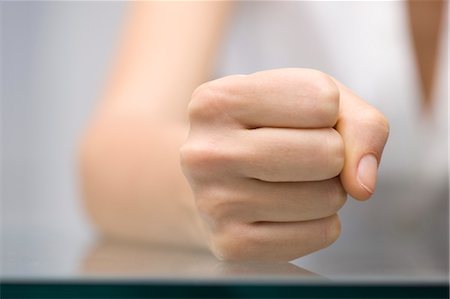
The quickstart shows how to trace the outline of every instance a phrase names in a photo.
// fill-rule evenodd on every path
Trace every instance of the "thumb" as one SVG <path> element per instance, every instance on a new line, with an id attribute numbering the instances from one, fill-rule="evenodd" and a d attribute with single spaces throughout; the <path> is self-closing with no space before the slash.
<path id="1" fill-rule="evenodd" d="M 354 94 L 347 88 L 338 82 L 336 82 L 340 91 L 340 109 L 336 129 L 341 135 L 343 139 L 345 147 L 345 160 L 343 169 L 340 175 L 341 181 L 346 191 L 353 197 L 360 200 L 368 199 L 372 195 L 375 190 L 378 168 L 384 147 L 388 137 L 389 131 L 389 125 L 385 116 L 379 111 Z"/>

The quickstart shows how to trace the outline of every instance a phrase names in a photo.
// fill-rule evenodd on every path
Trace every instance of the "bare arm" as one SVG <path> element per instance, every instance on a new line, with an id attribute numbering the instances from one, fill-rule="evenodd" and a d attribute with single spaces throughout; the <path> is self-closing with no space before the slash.
<path id="1" fill-rule="evenodd" d="M 389 129 L 386 118 L 340 83 L 324 73 L 305 69 L 286 69 L 270 70 L 242 76 L 230 76 L 201 85 L 190 100 L 192 91 L 208 78 L 214 52 L 228 11 L 226 2 L 155 2 L 135 2 L 125 31 L 119 57 L 106 93 L 84 135 L 81 147 L 81 168 L 87 209 L 95 225 L 104 235 L 147 242 L 171 244 L 180 247 L 210 248 L 219 258 L 234 260 L 290 260 L 327 246 L 336 240 L 341 230 L 337 213 L 346 201 L 346 192 L 361 200 L 369 198 L 375 189 L 378 166 Z M 195 199 L 180 169 L 180 146 L 183 168 L 195 194 Z M 187 109 L 191 126 L 187 141 L 188 126 Z M 206 220 L 204 225 L 198 214 Z"/>
<path id="2" fill-rule="evenodd" d="M 86 208 L 98 230 L 104 235 L 136 240 L 187 246 L 206 247 L 203 231 L 194 206 L 191 192 L 180 170 L 178 149 L 184 140 L 187 132 L 186 109 L 192 91 L 201 83 L 208 79 L 214 54 L 229 7 L 225 2 L 137 2 L 132 6 L 123 35 L 117 61 L 103 99 L 94 114 L 81 143 L 80 158 L 82 182 Z"/>

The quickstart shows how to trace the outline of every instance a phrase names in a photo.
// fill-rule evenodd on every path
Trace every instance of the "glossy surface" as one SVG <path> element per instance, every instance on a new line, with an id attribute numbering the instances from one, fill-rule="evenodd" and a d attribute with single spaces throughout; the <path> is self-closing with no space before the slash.
<path id="1" fill-rule="evenodd" d="M 353 261 L 348 264 L 348 268 L 340 272 L 342 261 L 324 264 L 316 263 L 316 267 L 301 267 L 302 258 L 292 263 L 226 263 L 218 260 L 208 252 L 182 248 L 175 248 L 162 245 L 138 244 L 130 242 L 100 239 L 89 233 L 83 234 L 72 234 L 61 225 L 50 228 L 46 231 L 32 231 L 25 228 L 2 232 L 1 280 L 24 281 L 91 281 L 106 280 L 145 281 L 163 280 L 173 282 L 181 280 L 205 282 L 213 280 L 221 282 L 245 280 L 288 282 L 296 281 L 305 283 L 324 282 L 352 283 L 357 282 L 368 283 L 442 283 L 447 281 L 446 275 L 437 267 L 434 272 L 424 266 L 423 271 L 407 271 L 409 267 L 390 268 L 385 266 L 392 257 L 387 254 L 383 260 L 379 260 L 379 268 L 367 269 L 365 274 L 358 274 L 358 264 L 367 263 L 367 256 L 353 256 Z"/>

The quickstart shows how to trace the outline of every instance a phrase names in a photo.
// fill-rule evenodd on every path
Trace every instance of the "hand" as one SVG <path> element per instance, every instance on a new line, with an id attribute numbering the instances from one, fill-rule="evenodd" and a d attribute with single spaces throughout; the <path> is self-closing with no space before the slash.
<path id="1" fill-rule="evenodd" d="M 347 192 L 357 199 L 367 199 L 374 191 L 377 169 L 388 133 L 388 123 L 381 113 L 360 99 L 339 83 L 327 75 L 317 71 L 305 69 L 278 69 L 243 75 L 230 76 L 203 84 L 194 92 L 189 106 L 190 128 L 189 137 L 180 150 L 181 165 L 195 195 L 197 207 L 207 226 L 211 250 L 219 258 L 227 260 L 291 260 L 328 246 L 336 240 L 340 233 L 340 223 L 336 213 L 345 204 Z"/>

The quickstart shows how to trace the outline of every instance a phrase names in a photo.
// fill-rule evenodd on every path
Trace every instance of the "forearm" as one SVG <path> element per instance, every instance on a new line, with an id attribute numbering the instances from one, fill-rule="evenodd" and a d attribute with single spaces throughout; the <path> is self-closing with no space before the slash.
<path id="1" fill-rule="evenodd" d="M 230 4 L 226 2 L 206 2 L 188 1 L 184 2 L 158 1 L 133 2 L 120 43 L 115 65 L 103 98 L 102 106 L 109 110 L 112 106 L 122 112 L 132 109 L 148 112 L 150 118 L 160 117 L 172 122 L 187 121 L 186 108 L 193 90 L 200 84 L 210 79 L 215 54 L 224 29 L 225 21 L 230 9 Z"/>
<path id="2" fill-rule="evenodd" d="M 98 230 L 105 235 L 137 240 L 197 247 L 205 247 L 204 237 L 192 199 L 192 195 L 179 167 L 179 147 L 184 140 L 187 129 L 186 108 L 192 92 L 196 86 L 208 79 L 214 55 L 229 5 L 224 2 L 174 2 L 150 1 L 133 3 L 124 31 L 115 65 L 105 93 L 82 139 L 80 154 L 81 181 L 83 188 L 86 209 Z"/>
<path id="3" fill-rule="evenodd" d="M 148 242 L 171 244 L 179 246 L 206 247 L 205 237 L 197 215 L 191 193 L 179 167 L 178 149 L 185 137 L 186 128 L 180 125 L 172 125 L 155 122 L 143 115 L 129 114 L 119 116 L 107 113 L 99 117 L 92 123 L 83 140 L 80 153 L 80 169 L 86 209 L 92 222 L 101 234 L 112 237 Z"/>

